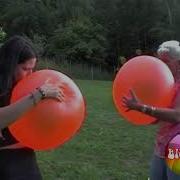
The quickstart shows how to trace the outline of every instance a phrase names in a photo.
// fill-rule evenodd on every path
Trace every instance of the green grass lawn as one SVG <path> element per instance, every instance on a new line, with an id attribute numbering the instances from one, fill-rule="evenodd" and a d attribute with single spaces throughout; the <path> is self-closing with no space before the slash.
<path id="1" fill-rule="evenodd" d="M 147 180 L 149 173 L 149 166 L 153 150 L 156 127 L 154 126 L 135 126 L 122 119 L 118 114 L 113 104 L 112 97 L 112 82 L 102 81 L 87 81 L 80 80 L 76 81 L 87 101 L 87 107 L 88 115 L 83 126 L 78 134 L 74 138 L 58 149 L 48 152 L 38 152 L 37 155 L 41 171 L 45 180 L 119 180 Z"/>

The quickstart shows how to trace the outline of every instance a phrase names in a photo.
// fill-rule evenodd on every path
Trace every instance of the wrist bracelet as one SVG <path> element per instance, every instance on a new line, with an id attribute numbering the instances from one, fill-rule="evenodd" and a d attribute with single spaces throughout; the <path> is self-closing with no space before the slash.
<path id="1" fill-rule="evenodd" d="M 141 110 L 143 113 L 147 113 L 151 115 L 152 116 L 154 116 L 154 114 L 156 110 L 157 109 L 153 106 L 151 106 L 143 105 Z"/>
<path id="2" fill-rule="evenodd" d="M 30 97 L 33 101 L 33 105 L 36 106 L 37 104 L 36 98 L 35 97 L 33 93 L 31 91 L 30 93 Z"/>
<path id="3" fill-rule="evenodd" d="M 41 99 L 45 99 L 46 97 L 46 95 L 44 91 L 40 88 L 36 88 L 40 93 L 42 97 L 41 98 Z"/>
<path id="4" fill-rule="evenodd" d="M 152 106 L 151 107 L 151 115 L 153 116 L 156 110 L 156 108 Z"/>
<path id="5" fill-rule="evenodd" d="M 147 111 L 148 106 L 147 105 L 143 105 L 141 111 L 144 113 L 148 112 Z"/>

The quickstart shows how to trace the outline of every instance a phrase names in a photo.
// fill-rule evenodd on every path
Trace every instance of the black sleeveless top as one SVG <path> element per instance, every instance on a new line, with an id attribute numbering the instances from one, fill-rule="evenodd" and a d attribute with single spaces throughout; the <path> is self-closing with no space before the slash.
<path id="1" fill-rule="evenodd" d="M 3 128 L 5 129 L 1 130 L 2 134 L 2 137 L 0 137 L 0 147 L 4 147 L 10 145 L 18 143 L 18 142 L 13 136 L 9 130 L 9 128 Z"/>
<path id="2" fill-rule="evenodd" d="M 2 138 L 0 135 L 0 147 L 4 147 L 10 145 L 18 143 L 18 142 L 13 136 L 9 130 L 9 128 L 7 127 L 1 130 L 2 136 Z M 7 94 L 3 96 L 2 94 L 0 97 L 0 107 L 2 107 L 6 106 L 10 104 L 10 101 L 11 93 L 13 91 L 9 91 L 9 93 L 5 93 Z"/>

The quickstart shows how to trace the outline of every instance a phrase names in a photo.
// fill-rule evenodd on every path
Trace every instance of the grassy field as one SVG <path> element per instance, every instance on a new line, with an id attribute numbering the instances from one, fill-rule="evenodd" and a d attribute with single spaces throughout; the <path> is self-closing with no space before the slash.
<path id="1" fill-rule="evenodd" d="M 122 180 L 147 180 L 149 173 L 149 165 L 153 149 L 156 127 L 152 126 L 135 126 L 122 119 L 117 113 L 112 101 L 112 97 L 111 92 L 112 82 L 104 81 L 91 81 L 79 80 L 76 81 L 87 101 L 88 116 L 80 132 L 70 141 L 58 149 L 48 152 L 39 152 L 37 153 L 39 165 L 45 180 Z"/>

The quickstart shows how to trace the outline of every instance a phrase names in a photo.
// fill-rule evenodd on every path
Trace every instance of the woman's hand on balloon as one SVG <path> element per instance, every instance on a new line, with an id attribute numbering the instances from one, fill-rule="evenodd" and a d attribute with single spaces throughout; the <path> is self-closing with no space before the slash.
<path id="1" fill-rule="evenodd" d="M 128 96 L 123 96 L 122 99 L 123 107 L 127 108 L 126 112 L 127 111 L 134 110 L 138 110 L 140 103 L 140 101 L 137 97 L 134 91 L 132 90 L 128 91 L 130 92 L 130 97 Z"/>
<path id="2" fill-rule="evenodd" d="M 45 98 L 51 98 L 59 100 L 61 103 L 64 99 L 64 94 L 62 88 L 63 90 L 63 87 L 59 85 L 55 85 L 47 82 L 44 82 L 46 83 L 39 88 L 44 92 L 45 96 Z"/>

